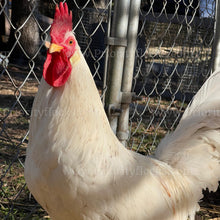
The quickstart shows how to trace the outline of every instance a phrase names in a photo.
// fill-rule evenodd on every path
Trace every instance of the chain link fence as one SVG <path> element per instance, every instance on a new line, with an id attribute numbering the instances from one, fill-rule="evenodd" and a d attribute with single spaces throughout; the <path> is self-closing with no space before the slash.
<path id="1" fill-rule="evenodd" d="M 167 132 L 173 130 L 176 126 L 187 104 L 212 72 L 212 49 L 214 37 L 215 7 L 215 1 L 197 1 L 193 0 L 185 1 L 142 1 L 141 8 L 139 25 L 138 42 L 136 53 L 136 63 L 133 80 L 133 91 L 142 99 L 133 103 L 132 102 L 130 114 L 130 138 L 127 146 L 144 154 L 148 154 L 152 152 Z"/>
<path id="2" fill-rule="evenodd" d="M 214 34 L 215 0 L 197 0 L 142 0 L 141 5 L 134 73 L 132 91 L 136 93 L 138 98 L 130 104 L 129 125 L 129 139 L 125 140 L 128 148 L 144 154 L 150 155 L 166 132 L 174 129 L 180 118 L 187 104 L 211 72 L 212 58 L 212 49 Z M 49 218 L 45 212 L 36 202 L 27 189 L 23 175 L 25 153 L 28 141 L 28 129 L 31 109 L 34 97 L 41 77 L 43 65 L 46 55 L 45 41 L 50 39 L 49 33 L 54 13 L 55 4 L 59 2 L 55 0 L 0 0 L 0 136 L 0 164 L 1 168 L 0 189 L 1 219 L 45 219 Z M 105 39 L 109 36 L 113 2 L 109 0 L 67 0 L 69 7 L 73 12 L 74 31 L 94 77 L 103 99 L 106 91 L 106 78 L 108 58 L 108 46 Z"/>

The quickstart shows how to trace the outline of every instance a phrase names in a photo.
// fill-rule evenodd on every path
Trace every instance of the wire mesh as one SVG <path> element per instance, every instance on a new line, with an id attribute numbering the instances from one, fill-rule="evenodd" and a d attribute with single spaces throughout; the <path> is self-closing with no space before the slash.
<path id="1" fill-rule="evenodd" d="M 130 117 L 130 137 L 128 141 L 128 147 L 141 153 L 148 154 L 152 152 L 167 131 L 174 129 L 188 102 L 196 92 L 211 72 L 211 56 L 214 32 L 215 0 L 197 0 L 142 0 L 139 25 L 138 46 L 136 52 L 135 68 L 134 72 L 133 89 L 141 99 L 131 104 Z M 1 219 L 43 219 L 50 218 L 29 193 L 24 180 L 23 173 L 25 154 L 28 141 L 28 128 L 32 103 L 38 87 L 46 54 L 45 41 L 50 39 L 49 32 L 52 21 L 56 0 L 45 1 L 41 0 L 0 0 L 0 77 L 1 81 L 0 88 L 0 164 L 1 168 L 0 189 Z M 107 33 L 109 19 L 108 12 L 108 7 L 112 4 L 112 0 L 67 0 L 69 7 L 73 12 L 74 31 L 99 88 L 105 89 L 105 57 L 108 50 L 104 40 Z"/>
<path id="2" fill-rule="evenodd" d="M 149 1 L 142 1 L 141 7 L 139 29 L 137 50 L 136 51 L 136 67 L 134 72 L 133 89 L 141 100 L 132 103 L 130 113 L 130 138 L 128 142 L 128 147 L 143 154 L 151 154 L 154 150 L 164 135 L 175 128 L 187 104 L 198 90 L 206 79 L 211 74 L 212 58 L 212 49 L 214 34 L 215 1 L 197 1 L 193 0 L 183 1 L 157 1 L 159 0 Z"/>
<path id="3" fill-rule="evenodd" d="M 0 77 L 1 81 L 0 88 L 0 164 L 1 168 L 0 187 L 0 202 L 1 206 L 0 219 L 36 219 L 49 218 L 45 212 L 30 194 L 25 184 L 23 173 L 24 167 L 25 153 L 28 141 L 28 129 L 32 103 L 37 90 L 42 73 L 43 64 L 46 57 L 46 53 L 45 40 L 50 41 L 49 30 L 54 15 L 55 5 L 60 1 L 24 0 L 18 0 L 14 1 L 4 0 L 0 0 Z M 67 2 L 73 13 L 74 30 L 80 46 L 87 60 L 97 84 L 98 88 L 103 89 L 104 66 L 106 50 L 106 46 L 104 42 L 104 36 L 107 30 L 108 8 L 111 1 L 99 0 L 92 1 L 88 0 L 81 1 L 69 0 Z"/>

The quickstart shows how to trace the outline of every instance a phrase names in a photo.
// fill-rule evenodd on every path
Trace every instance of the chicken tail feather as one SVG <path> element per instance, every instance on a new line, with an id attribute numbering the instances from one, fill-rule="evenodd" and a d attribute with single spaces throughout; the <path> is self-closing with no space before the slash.
<path id="1" fill-rule="evenodd" d="M 167 135 L 161 142 L 156 151 L 156 158 L 165 162 L 177 169 L 191 180 L 197 188 L 199 187 L 199 192 L 207 188 L 211 191 L 216 191 L 218 186 L 218 182 L 220 179 L 220 109 L 220 71 L 219 71 L 212 74 L 199 91 L 187 108 L 179 124 L 174 132 Z"/>

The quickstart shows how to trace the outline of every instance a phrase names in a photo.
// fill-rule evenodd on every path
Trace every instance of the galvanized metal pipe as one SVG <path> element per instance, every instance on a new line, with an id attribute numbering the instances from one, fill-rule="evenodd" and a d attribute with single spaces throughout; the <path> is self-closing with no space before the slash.
<path id="1" fill-rule="evenodd" d="M 216 4 L 215 19 L 215 23 L 214 32 L 215 36 L 213 45 L 212 60 L 213 58 L 212 72 L 220 68 L 220 27 L 220 0 L 216 0 Z"/>
<path id="2" fill-rule="evenodd" d="M 104 73 L 103 78 L 102 95 L 102 99 L 103 105 L 105 108 L 105 99 L 107 87 L 107 75 L 108 67 L 109 51 L 109 45 L 106 45 L 106 52 L 105 56 Z M 110 4 L 108 6 L 108 12 L 107 27 L 107 31 L 106 35 L 108 39 L 110 37 L 111 25 L 112 6 L 112 1 L 110 1 Z"/>
<path id="3" fill-rule="evenodd" d="M 109 55 L 108 76 L 108 80 L 107 84 L 108 88 L 106 96 L 106 109 L 107 107 L 109 121 L 112 128 L 115 133 L 117 129 L 118 115 L 120 107 L 121 97 L 121 86 L 123 70 L 127 37 L 127 33 L 129 16 L 130 0 L 115 0 L 113 20 L 112 24 L 111 37 L 106 40 L 109 45 Z"/>
<path id="4" fill-rule="evenodd" d="M 133 76 L 134 68 L 135 57 L 135 53 L 137 45 L 137 37 L 139 21 L 139 16 L 141 0 L 131 0 L 130 12 L 129 19 L 129 24 L 127 37 L 128 41 L 128 45 L 126 49 L 126 57 L 124 65 L 123 79 L 122 84 L 122 96 L 126 97 L 128 97 L 124 99 L 124 103 L 121 104 L 121 107 L 122 111 L 120 115 L 118 124 L 117 135 L 120 141 L 125 145 L 127 140 L 129 136 L 129 131 L 128 127 L 129 121 L 129 103 L 132 99 L 132 95 L 131 93 Z"/>

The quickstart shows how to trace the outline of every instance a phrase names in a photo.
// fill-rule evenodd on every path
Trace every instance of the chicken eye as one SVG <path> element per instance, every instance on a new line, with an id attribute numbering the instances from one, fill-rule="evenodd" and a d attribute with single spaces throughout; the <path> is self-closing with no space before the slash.
<path id="1" fill-rule="evenodd" d="M 73 39 L 69 40 L 69 45 L 72 45 L 73 44 L 73 40 L 71 40 Z"/>

